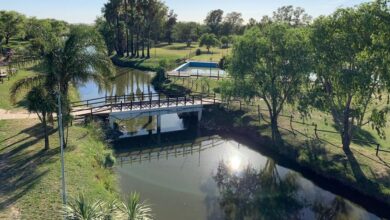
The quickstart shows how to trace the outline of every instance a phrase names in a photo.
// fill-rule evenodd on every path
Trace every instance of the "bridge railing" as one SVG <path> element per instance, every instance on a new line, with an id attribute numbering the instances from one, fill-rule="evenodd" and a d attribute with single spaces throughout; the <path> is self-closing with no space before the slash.
<path id="1" fill-rule="evenodd" d="M 80 103 L 84 102 L 83 104 L 79 104 L 73 105 L 73 109 L 71 112 L 75 114 L 82 112 L 82 116 L 76 116 L 75 118 L 77 119 L 86 115 L 91 115 L 103 112 L 123 111 L 136 110 L 156 108 L 176 106 L 184 106 L 198 104 L 215 104 L 221 101 L 216 98 L 216 95 L 212 96 L 198 93 L 189 95 L 172 97 L 168 96 L 164 96 L 160 94 L 156 93 L 152 93 L 145 96 L 135 98 L 134 94 L 129 95 L 104 97 L 76 102 L 74 103 Z"/>

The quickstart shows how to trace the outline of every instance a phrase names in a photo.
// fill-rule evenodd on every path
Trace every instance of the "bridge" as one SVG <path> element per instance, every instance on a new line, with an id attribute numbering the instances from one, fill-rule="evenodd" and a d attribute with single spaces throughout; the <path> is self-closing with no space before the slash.
<path id="1" fill-rule="evenodd" d="M 175 113 L 180 113 L 197 112 L 198 116 L 198 120 L 200 120 L 202 116 L 202 110 L 205 105 L 213 105 L 219 103 L 215 96 L 213 97 L 207 96 L 203 94 L 175 96 L 176 95 L 168 95 L 157 93 L 149 93 L 147 94 L 142 93 L 138 94 L 134 94 L 118 96 L 106 96 L 98 98 L 80 101 L 71 103 L 72 110 L 71 114 L 76 120 L 94 116 L 104 116 L 109 118 L 110 125 L 113 129 L 116 120 L 122 120 L 145 116 L 157 116 L 157 130 L 159 131 L 161 127 L 161 115 Z"/>

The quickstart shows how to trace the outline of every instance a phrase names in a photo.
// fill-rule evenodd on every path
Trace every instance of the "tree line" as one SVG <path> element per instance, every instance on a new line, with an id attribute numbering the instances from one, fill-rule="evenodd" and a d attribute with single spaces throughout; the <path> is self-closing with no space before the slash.
<path id="1" fill-rule="evenodd" d="M 275 21 L 253 27 L 245 32 L 242 36 L 235 38 L 232 54 L 228 60 L 229 72 L 233 79 L 222 83 L 222 91 L 226 98 L 235 96 L 247 99 L 258 97 L 262 99 L 266 104 L 271 122 L 273 140 L 277 142 L 281 140 L 278 128 L 278 120 L 283 109 L 290 105 L 304 116 L 309 116 L 313 108 L 328 113 L 332 118 L 336 129 L 339 133 L 343 148 L 346 153 L 350 153 L 350 146 L 356 132 L 363 126 L 369 124 L 377 132 L 380 137 L 385 138 L 384 128 L 388 119 L 387 114 L 390 110 L 389 104 L 390 80 L 390 7 L 388 0 L 377 0 L 351 8 L 339 9 L 329 16 L 322 16 L 305 25 L 297 25 L 296 19 L 290 19 L 286 16 L 283 22 Z M 387 105 L 381 106 L 374 104 L 387 99 Z"/>

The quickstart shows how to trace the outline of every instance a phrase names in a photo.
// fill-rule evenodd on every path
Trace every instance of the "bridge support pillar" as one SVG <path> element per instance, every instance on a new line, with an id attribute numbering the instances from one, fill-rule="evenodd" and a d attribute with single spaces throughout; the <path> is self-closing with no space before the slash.
<path id="1" fill-rule="evenodd" d="M 200 122 L 202 117 L 202 110 L 198 111 L 198 122 Z"/>
<path id="2" fill-rule="evenodd" d="M 110 116 L 109 119 L 109 124 L 112 130 L 113 128 L 114 130 L 114 122 L 115 122 L 114 118 Z"/>
<path id="3" fill-rule="evenodd" d="M 157 115 L 157 133 L 159 134 L 161 131 L 161 115 Z"/>

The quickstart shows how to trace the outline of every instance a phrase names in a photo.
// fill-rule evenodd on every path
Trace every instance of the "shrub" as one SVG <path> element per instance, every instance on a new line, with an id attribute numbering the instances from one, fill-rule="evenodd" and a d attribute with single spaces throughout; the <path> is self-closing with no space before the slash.
<path id="1" fill-rule="evenodd" d="M 195 52 L 196 56 L 198 56 L 202 54 L 202 53 L 201 49 L 198 48 Z"/>

